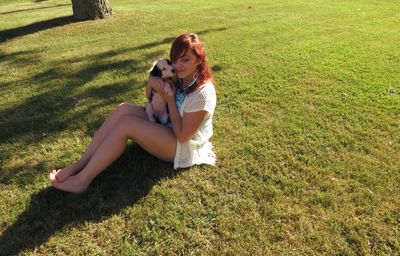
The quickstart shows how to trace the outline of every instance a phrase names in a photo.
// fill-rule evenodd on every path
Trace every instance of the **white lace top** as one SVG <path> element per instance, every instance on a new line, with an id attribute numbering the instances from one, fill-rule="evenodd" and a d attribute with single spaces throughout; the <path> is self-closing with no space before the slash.
<path id="1" fill-rule="evenodd" d="M 212 118 L 216 104 L 216 94 L 214 86 L 211 82 L 207 82 L 202 86 L 185 97 L 184 101 L 180 110 L 180 116 L 182 117 L 184 112 L 195 112 L 203 110 L 208 112 L 205 118 L 196 132 L 186 143 L 181 143 L 177 140 L 177 148 L 174 161 L 174 169 L 185 168 L 193 165 L 206 164 L 214 165 L 216 161 L 216 157 L 213 151 L 211 142 L 209 140 L 213 134 Z"/>

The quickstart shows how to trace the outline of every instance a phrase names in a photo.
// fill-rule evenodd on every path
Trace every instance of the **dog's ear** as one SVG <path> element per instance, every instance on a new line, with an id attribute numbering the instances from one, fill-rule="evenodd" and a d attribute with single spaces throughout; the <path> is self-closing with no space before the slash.
<path id="1" fill-rule="evenodd" d="M 151 76 L 160 77 L 162 76 L 162 70 L 158 67 L 157 63 L 159 62 L 157 60 L 153 65 L 153 66 L 150 71 L 150 74 Z"/>
<path id="2" fill-rule="evenodd" d="M 172 66 L 172 64 L 171 60 L 167 59 L 166 58 L 168 65 Z"/>

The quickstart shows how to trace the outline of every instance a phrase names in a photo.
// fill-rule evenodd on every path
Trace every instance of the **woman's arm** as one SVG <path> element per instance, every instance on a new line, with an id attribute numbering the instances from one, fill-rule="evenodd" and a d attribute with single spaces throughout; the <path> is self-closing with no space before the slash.
<path id="1" fill-rule="evenodd" d="M 180 143 L 184 143 L 188 141 L 195 133 L 200 126 L 207 114 L 207 111 L 201 111 L 186 113 L 183 114 L 183 117 L 181 117 L 176 106 L 175 97 L 176 93 L 176 89 L 173 85 L 172 88 L 173 94 L 171 95 L 166 94 L 163 88 L 163 84 L 161 83 L 155 82 L 153 87 L 156 92 L 167 101 L 169 112 L 170 118 L 175 136 Z"/>
<path id="2" fill-rule="evenodd" d="M 207 111 L 202 110 L 202 111 L 186 113 L 183 114 L 183 117 L 180 116 L 176 107 L 175 101 L 167 100 L 168 103 L 170 119 L 172 124 L 174 133 L 180 143 L 184 143 L 188 141 L 195 133 L 198 129 L 205 118 L 207 113 Z"/>

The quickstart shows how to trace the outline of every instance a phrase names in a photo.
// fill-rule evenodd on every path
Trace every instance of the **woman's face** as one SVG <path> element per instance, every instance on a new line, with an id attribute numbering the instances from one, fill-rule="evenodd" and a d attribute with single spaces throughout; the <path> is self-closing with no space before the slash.
<path id="1" fill-rule="evenodd" d="M 190 81 L 193 79 L 193 75 L 196 71 L 198 66 L 200 63 L 197 57 L 193 52 L 194 51 L 190 50 L 180 57 L 174 62 L 173 61 L 173 65 L 176 71 L 177 76 L 185 81 Z"/>

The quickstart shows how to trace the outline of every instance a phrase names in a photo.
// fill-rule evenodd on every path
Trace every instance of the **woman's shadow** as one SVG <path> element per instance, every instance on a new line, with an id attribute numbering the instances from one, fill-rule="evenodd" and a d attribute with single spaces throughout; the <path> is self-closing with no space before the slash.
<path id="1" fill-rule="evenodd" d="M 30 200 L 30 204 L 24 212 L 20 214 L 16 221 L 4 231 L 0 237 L 0 255 L 16 255 L 25 250 L 30 250 L 35 248 L 46 242 L 55 232 L 62 230 L 64 226 L 72 224 L 78 225 L 88 221 L 96 222 L 114 214 L 118 214 L 122 210 L 133 205 L 140 199 L 148 194 L 154 184 L 165 178 L 171 178 L 178 173 L 172 169 L 172 164 L 166 163 L 156 159 L 145 152 L 137 145 L 131 144 L 123 155 L 110 167 L 103 173 L 96 178 L 87 191 L 81 194 L 73 194 L 60 191 L 51 187 L 49 187 L 33 195 Z"/>

